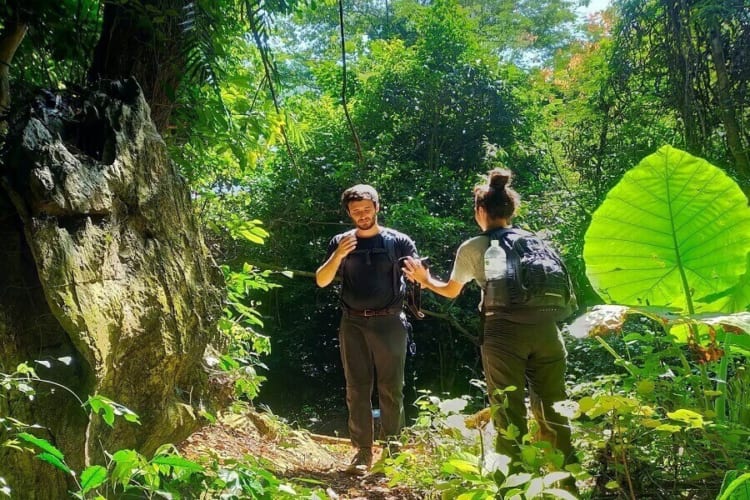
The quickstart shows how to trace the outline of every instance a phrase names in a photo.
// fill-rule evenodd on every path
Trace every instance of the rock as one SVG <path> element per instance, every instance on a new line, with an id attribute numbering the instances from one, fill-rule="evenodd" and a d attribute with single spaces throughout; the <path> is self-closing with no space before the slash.
<path id="1" fill-rule="evenodd" d="M 39 435 L 62 449 L 71 468 L 81 472 L 86 457 L 104 466 L 104 453 L 130 447 L 148 455 L 164 442 L 177 442 L 196 428 L 198 409 L 210 399 L 207 370 L 201 359 L 208 346 L 219 341 L 215 324 L 221 312 L 223 280 L 205 246 L 185 184 L 167 154 L 167 148 L 150 120 L 150 111 L 134 79 L 118 82 L 102 82 L 95 88 L 75 92 L 41 93 L 26 108 L 12 117 L 0 162 L 0 258 L 5 269 L 0 275 L 0 371 L 11 372 L 19 362 L 48 361 L 35 366 L 40 377 L 66 386 L 82 400 L 93 394 L 104 395 L 140 415 L 140 426 L 118 420 L 111 429 L 97 415 L 88 420 L 88 411 L 71 394 L 51 384 L 36 384 L 38 393 L 32 402 L 16 393 L 8 400 L 0 398 L 0 414 L 46 427 Z M 0 473 L 14 490 L 40 491 L 40 498 L 67 497 L 68 483 L 49 466 L 9 448 L 0 448 Z"/>

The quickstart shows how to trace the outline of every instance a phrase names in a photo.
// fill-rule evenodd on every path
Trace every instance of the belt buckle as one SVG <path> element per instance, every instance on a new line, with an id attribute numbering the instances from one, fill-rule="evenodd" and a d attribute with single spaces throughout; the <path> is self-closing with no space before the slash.
<path id="1" fill-rule="evenodd" d="M 369 317 L 376 316 L 377 314 L 377 310 L 367 309 L 366 308 L 363 312 L 363 316 L 365 317 Z"/>

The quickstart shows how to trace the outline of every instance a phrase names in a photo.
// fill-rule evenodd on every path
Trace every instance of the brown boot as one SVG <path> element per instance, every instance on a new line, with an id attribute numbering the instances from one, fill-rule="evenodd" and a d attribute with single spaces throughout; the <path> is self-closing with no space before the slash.
<path id="1" fill-rule="evenodd" d="M 360 448 L 353 458 L 350 464 L 345 471 L 346 473 L 360 475 L 366 474 L 369 470 L 372 464 L 372 448 Z"/>

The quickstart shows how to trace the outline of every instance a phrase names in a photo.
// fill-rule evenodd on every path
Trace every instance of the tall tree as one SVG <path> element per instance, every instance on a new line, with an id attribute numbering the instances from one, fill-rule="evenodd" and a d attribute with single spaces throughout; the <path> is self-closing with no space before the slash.
<path id="1" fill-rule="evenodd" d="M 182 0 L 139 0 L 126 2 L 106 2 L 104 8 L 102 32 L 95 49 L 92 63 L 89 70 L 89 78 L 93 80 L 103 78 L 115 80 L 131 76 L 136 77 L 150 105 L 152 118 L 160 132 L 167 127 L 174 104 L 174 96 L 185 71 L 186 53 L 186 27 L 195 23 L 195 10 L 201 8 L 193 2 Z"/>
<path id="2" fill-rule="evenodd" d="M 750 136 L 747 131 L 750 73 L 750 59 L 746 56 L 748 33 L 750 29 L 750 13 L 746 0 L 652 0 L 646 1 L 624 0 L 618 4 L 621 15 L 620 27 L 616 35 L 620 61 L 630 61 L 624 75 L 623 83 L 636 72 L 649 74 L 656 85 L 664 85 L 662 94 L 665 104 L 679 115 L 687 149 L 697 155 L 719 158 L 732 167 L 745 186 L 750 185 Z M 718 150 L 722 147 L 727 149 L 729 155 L 721 155 Z"/>

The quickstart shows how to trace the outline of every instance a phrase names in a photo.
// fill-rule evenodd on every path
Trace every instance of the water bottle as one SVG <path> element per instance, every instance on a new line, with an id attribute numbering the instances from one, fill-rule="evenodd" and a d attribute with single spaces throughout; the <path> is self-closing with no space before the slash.
<path id="1" fill-rule="evenodd" d="M 486 251 L 484 255 L 484 268 L 486 280 L 499 279 L 505 274 L 506 268 L 506 253 L 499 245 L 499 240 L 492 240 L 490 246 Z"/>
<path id="2" fill-rule="evenodd" d="M 484 267 L 486 282 L 483 301 L 484 307 L 503 307 L 508 305 L 508 295 L 506 275 L 506 263 L 507 259 L 505 250 L 499 246 L 499 240 L 492 240 L 490 246 L 486 251 L 484 255 Z"/>

